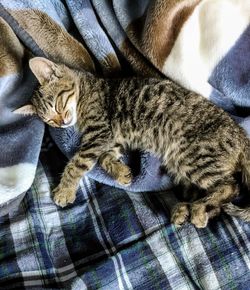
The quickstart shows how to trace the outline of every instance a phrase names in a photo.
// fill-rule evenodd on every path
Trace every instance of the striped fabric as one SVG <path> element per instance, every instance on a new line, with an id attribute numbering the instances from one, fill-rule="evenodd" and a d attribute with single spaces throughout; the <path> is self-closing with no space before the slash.
<path id="1" fill-rule="evenodd" d="M 250 283 L 250 225 L 223 215 L 205 229 L 197 230 L 190 225 L 177 229 L 169 223 L 168 209 L 175 200 L 171 193 L 133 193 L 100 184 L 88 178 L 82 181 L 76 203 L 67 209 L 60 209 L 54 205 L 50 197 L 50 186 L 54 185 L 61 169 L 57 161 L 63 158 L 60 152 L 49 142 L 42 151 L 34 183 L 22 201 L 18 209 L 7 216 L 0 218 L 0 289 L 72 289 L 76 290 L 91 289 L 121 290 L 126 289 L 171 289 L 175 290 L 198 289 L 240 289 L 248 290 Z"/>

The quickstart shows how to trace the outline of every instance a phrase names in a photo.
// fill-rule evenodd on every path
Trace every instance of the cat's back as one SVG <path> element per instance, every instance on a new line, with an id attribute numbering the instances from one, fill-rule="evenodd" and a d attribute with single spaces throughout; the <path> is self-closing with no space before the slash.
<path id="1" fill-rule="evenodd" d="M 161 79 L 132 77 L 133 78 L 124 78 L 110 79 L 106 81 L 108 81 L 109 93 L 107 97 L 108 98 L 107 102 L 109 103 L 109 113 L 113 120 L 117 120 L 117 117 L 121 122 L 131 117 L 136 108 L 139 109 L 138 106 L 143 103 L 146 103 L 148 99 L 153 97 L 153 93 L 145 95 L 145 89 L 150 91 L 162 81 Z"/>
<path id="2" fill-rule="evenodd" d="M 112 87 L 116 87 L 117 91 L 116 92 L 118 96 L 119 94 L 119 98 L 123 97 L 127 99 L 128 101 L 135 96 L 138 96 L 145 87 L 150 87 L 151 89 L 163 81 L 161 79 L 151 78 L 147 78 L 133 77 L 131 78 L 125 78 L 121 79 L 113 80 L 110 81 L 110 86 Z"/>
<path id="3" fill-rule="evenodd" d="M 110 81 L 110 91 L 112 95 L 112 102 L 116 101 L 116 108 L 127 111 L 132 112 L 135 110 L 145 112 L 143 111 L 154 110 L 156 105 L 160 105 L 167 106 L 171 103 L 175 103 L 177 99 L 183 99 L 188 92 L 188 91 L 172 81 L 167 79 L 145 78 L 133 77 L 135 78 L 128 78 L 113 80 Z"/>

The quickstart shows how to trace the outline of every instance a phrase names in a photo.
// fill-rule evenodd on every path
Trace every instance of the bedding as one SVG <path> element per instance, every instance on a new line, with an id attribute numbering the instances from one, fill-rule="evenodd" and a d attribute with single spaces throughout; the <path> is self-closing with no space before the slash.
<path id="1" fill-rule="evenodd" d="M 76 203 L 65 209 L 56 208 L 49 194 L 58 181 L 66 161 L 76 151 L 81 137 L 75 128 L 63 129 L 47 128 L 38 118 L 14 114 L 13 110 L 27 103 L 38 84 L 28 66 L 28 60 L 33 56 L 42 56 L 80 70 L 84 70 L 107 77 L 118 77 L 132 75 L 156 77 L 169 77 L 188 89 L 198 92 L 228 112 L 250 133 L 249 107 L 250 103 L 250 0 L 157 0 L 153 1 L 125 0 L 115 1 L 79 0 L 50 0 L 46 1 L 18 0 L 0 0 L 0 198 L 0 289 L 57 289 L 248 289 L 250 280 L 250 258 L 249 249 L 250 225 L 241 221 L 224 215 L 211 222 L 207 229 L 197 230 L 190 224 L 178 230 L 170 224 L 168 211 L 176 200 L 171 190 L 172 186 L 171 179 L 161 168 L 158 158 L 144 152 L 127 152 L 123 160 L 131 166 L 134 177 L 131 187 L 125 188 L 114 182 L 98 165 L 82 180 Z"/>

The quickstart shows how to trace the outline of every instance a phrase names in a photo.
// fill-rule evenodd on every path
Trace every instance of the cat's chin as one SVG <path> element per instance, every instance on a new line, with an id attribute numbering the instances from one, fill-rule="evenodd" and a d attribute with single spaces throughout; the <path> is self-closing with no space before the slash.
<path id="1" fill-rule="evenodd" d="M 67 128 L 75 125 L 75 122 L 71 122 L 70 124 L 65 125 L 61 125 L 60 128 Z"/>

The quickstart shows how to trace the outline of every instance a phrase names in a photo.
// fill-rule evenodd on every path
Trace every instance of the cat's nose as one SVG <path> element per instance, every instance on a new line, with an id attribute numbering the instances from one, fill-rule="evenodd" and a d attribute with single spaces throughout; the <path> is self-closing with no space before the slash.
<path id="1" fill-rule="evenodd" d="M 61 123 L 62 121 L 62 125 L 69 125 L 71 123 L 72 119 L 73 118 L 66 120 L 62 120 Z"/>

